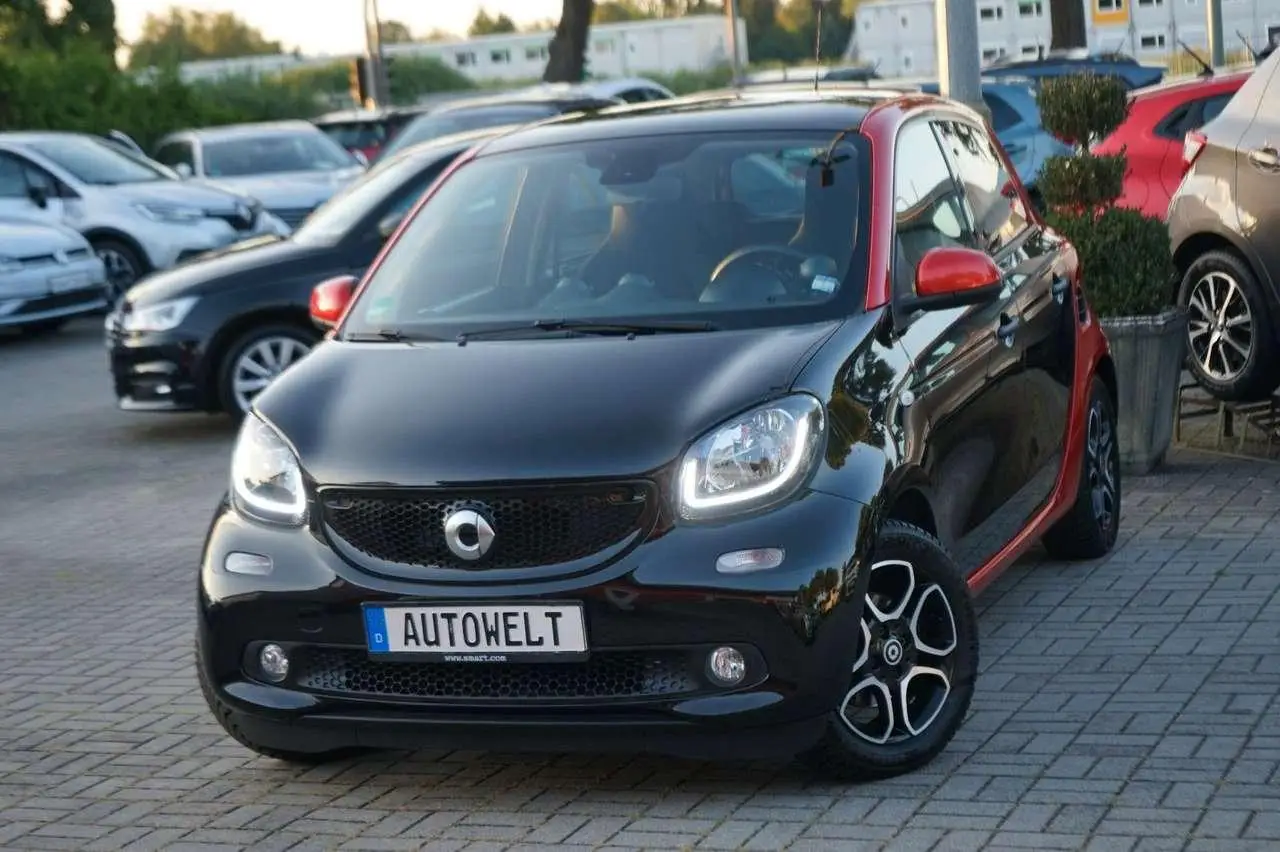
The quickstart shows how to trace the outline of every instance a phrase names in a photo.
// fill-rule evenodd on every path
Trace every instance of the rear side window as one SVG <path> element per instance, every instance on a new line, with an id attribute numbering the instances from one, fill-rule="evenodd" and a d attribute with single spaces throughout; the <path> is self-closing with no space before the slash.
<path id="1" fill-rule="evenodd" d="M 1206 124 L 1216 118 L 1223 110 L 1231 98 L 1231 94 L 1223 94 L 1211 97 L 1205 100 L 1202 108 L 1201 125 Z"/>

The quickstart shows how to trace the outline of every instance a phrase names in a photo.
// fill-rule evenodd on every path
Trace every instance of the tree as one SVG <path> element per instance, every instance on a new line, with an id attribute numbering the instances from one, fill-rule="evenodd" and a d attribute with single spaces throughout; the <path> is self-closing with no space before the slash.
<path id="1" fill-rule="evenodd" d="M 103 51 L 113 56 L 119 42 L 116 30 L 114 1 L 110 0 L 69 0 L 66 11 L 58 26 L 62 36 L 69 36 L 81 37 L 100 46 Z"/>
<path id="2" fill-rule="evenodd" d="M 652 16 L 649 11 L 643 8 L 634 0 L 603 0 L 596 5 L 592 20 L 595 24 L 621 22 L 646 19 Z"/>
<path id="3" fill-rule="evenodd" d="M 414 38 L 411 31 L 407 25 L 400 21 L 394 20 L 385 20 L 380 23 L 380 36 L 383 43 L 389 44 L 414 42 Z"/>
<path id="4" fill-rule="evenodd" d="M 1083 4 L 1077 0 L 1049 0 L 1049 10 L 1051 22 L 1051 40 L 1050 49 L 1061 50 L 1087 47 L 1086 21 Z"/>
<path id="5" fill-rule="evenodd" d="M 165 16 L 147 14 L 140 38 L 133 44 L 129 63 L 131 68 L 141 68 L 199 60 L 280 54 L 284 51 L 279 41 L 269 41 L 257 30 L 230 13 L 210 13 L 171 7 Z"/>
<path id="6" fill-rule="evenodd" d="M 549 59 L 542 78 L 546 82 L 582 82 L 585 70 L 585 56 L 591 19 L 594 11 L 594 0 L 562 0 L 561 18 L 549 47 Z"/>
<path id="7" fill-rule="evenodd" d="M 13 46 L 22 49 L 30 49 L 48 46 L 52 33 L 52 26 L 42 0 L 1 0 L 0 5 L 0 44 Z"/>
<path id="8" fill-rule="evenodd" d="M 516 32 L 517 28 L 514 22 L 506 15 L 501 13 L 494 17 L 490 16 L 482 6 L 478 11 L 474 20 L 469 29 L 468 34 L 472 37 Z"/>

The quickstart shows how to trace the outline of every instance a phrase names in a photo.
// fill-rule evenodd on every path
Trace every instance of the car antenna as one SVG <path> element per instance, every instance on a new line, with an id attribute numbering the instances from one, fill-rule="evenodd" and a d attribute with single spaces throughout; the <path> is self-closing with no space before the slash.
<path id="1" fill-rule="evenodd" d="M 1210 65 L 1183 41 L 1179 38 L 1178 43 L 1189 56 L 1201 66 L 1203 72 L 1198 76 L 1206 77 L 1210 77 L 1214 76 L 1214 68 Z"/>
<path id="2" fill-rule="evenodd" d="M 823 16 L 823 10 L 828 0 L 814 0 L 814 5 L 816 10 L 815 33 L 815 61 L 814 84 L 814 92 L 818 91 L 821 72 L 821 35 Z"/>
<path id="3" fill-rule="evenodd" d="M 1250 40 L 1237 28 L 1236 33 L 1237 37 L 1242 41 L 1251 58 L 1251 61 L 1257 63 L 1257 53 L 1252 46 Z"/>

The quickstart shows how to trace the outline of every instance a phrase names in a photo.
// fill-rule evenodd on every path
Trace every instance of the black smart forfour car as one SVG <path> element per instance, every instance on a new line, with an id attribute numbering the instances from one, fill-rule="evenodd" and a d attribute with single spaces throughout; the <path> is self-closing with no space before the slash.
<path id="1" fill-rule="evenodd" d="M 230 495 L 212 522 L 199 575 L 198 672 L 209 705 L 228 733 L 253 751 L 287 760 L 320 760 L 363 747 L 654 751 L 692 757 L 800 756 L 832 777 L 889 776 L 925 764 L 952 739 L 971 701 L 979 658 L 973 595 L 1040 537 L 1059 558 L 1098 558 L 1115 544 L 1120 505 L 1114 373 L 1104 336 L 1086 301 L 1075 250 L 1039 220 L 980 116 L 937 97 L 833 90 L 719 94 L 546 122 L 499 135 L 462 155 L 427 193 L 359 283 L 344 277 L 317 286 L 310 309 L 331 335 L 257 397 L 233 452 Z"/>

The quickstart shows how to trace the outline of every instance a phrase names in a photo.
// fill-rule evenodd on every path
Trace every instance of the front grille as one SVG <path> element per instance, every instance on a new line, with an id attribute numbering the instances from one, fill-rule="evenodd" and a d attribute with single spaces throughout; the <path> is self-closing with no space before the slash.
<path id="1" fill-rule="evenodd" d="M 697 677 L 690 671 L 689 655 L 681 652 L 596 652 L 586 663 L 456 664 L 370 660 L 363 651 L 313 648 L 296 655 L 295 686 L 308 691 L 353 695 L 431 699 L 540 700 L 586 698 L 636 698 L 681 695 L 696 692 L 702 687 Z"/>
<path id="2" fill-rule="evenodd" d="M 297 228 L 310 214 L 314 208 L 279 208 L 269 211 L 274 215 L 283 221 L 291 228 Z"/>
<path id="3" fill-rule="evenodd" d="M 648 489 L 633 485 L 617 485 L 569 491 L 513 492 L 471 498 L 463 494 L 416 491 L 371 493 L 356 489 L 327 489 L 321 493 L 324 519 L 331 533 L 354 549 L 377 560 L 404 565 L 472 569 L 512 569 L 563 564 L 598 554 L 644 529 Z M 473 562 L 459 560 L 446 546 L 444 522 L 455 510 L 472 507 L 487 517 L 495 533 L 492 549 L 481 559 Z"/>

